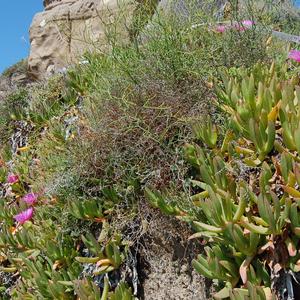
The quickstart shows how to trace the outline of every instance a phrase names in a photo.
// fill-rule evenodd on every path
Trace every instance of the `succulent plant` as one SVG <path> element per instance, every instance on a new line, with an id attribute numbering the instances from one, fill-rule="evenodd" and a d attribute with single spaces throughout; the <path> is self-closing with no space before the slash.
<path id="1" fill-rule="evenodd" d="M 103 210 L 101 205 L 98 201 L 94 199 L 83 201 L 79 199 L 77 201 L 77 199 L 69 202 L 70 212 L 78 219 L 88 219 L 98 221 L 96 220 L 101 221 L 103 217 Z"/>
<path id="2" fill-rule="evenodd" d="M 197 144 L 186 144 L 185 149 L 185 157 L 191 163 L 195 176 L 190 180 L 192 187 L 197 187 L 198 192 L 190 197 L 189 201 L 201 211 L 196 214 L 190 209 L 178 208 L 175 204 L 170 206 L 170 203 L 164 195 L 151 191 L 146 191 L 153 205 L 190 223 L 195 232 L 191 238 L 200 238 L 206 240 L 205 254 L 200 254 L 193 262 L 196 271 L 209 278 L 216 279 L 225 287 L 215 295 L 215 299 L 275 299 L 271 291 L 271 274 L 277 274 L 282 270 L 296 272 L 300 271 L 300 251 L 296 248 L 300 240 L 300 167 L 299 162 L 300 106 L 299 81 L 296 77 L 286 78 L 286 74 L 273 63 L 270 68 L 259 64 L 250 71 L 243 69 L 235 69 L 233 77 L 229 71 L 222 75 L 222 83 L 217 83 L 218 104 L 229 116 L 229 130 L 224 134 L 219 134 L 217 141 L 213 132 L 222 132 L 222 128 L 216 128 L 211 121 L 207 121 L 208 127 L 204 124 L 194 126 L 195 137 L 203 143 L 202 147 Z"/>
<path id="3" fill-rule="evenodd" d="M 55 220 L 45 219 L 45 207 L 40 209 L 38 201 L 34 203 L 35 214 L 34 219 L 16 223 L 14 217 L 19 210 L 33 204 L 23 201 L 23 197 L 18 197 L 18 192 L 13 192 L 9 204 L 6 199 L 0 199 L 0 221 L 1 225 L 0 238 L 0 271 L 10 274 L 19 279 L 9 295 L 14 299 L 75 299 L 76 295 L 84 296 L 87 292 L 91 299 L 115 299 L 114 296 L 124 300 L 133 299 L 131 291 L 123 282 L 116 289 L 112 289 L 107 282 L 102 291 L 88 278 L 79 279 L 82 273 L 83 264 L 94 263 L 95 267 L 94 276 L 107 273 L 119 268 L 124 259 L 127 247 L 119 234 L 111 234 L 108 215 L 109 211 L 105 211 L 105 219 L 100 202 L 93 199 L 84 201 L 77 200 L 66 204 L 72 217 L 87 222 L 96 222 L 102 225 L 102 230 L 97 241 L 93 233 L 88 233 L 77 239 L 62 234 Z M 82 241 L 88 250 L 89 256 L 82 256 L 79 246 Z M 111 199 L 115 196 L 111 191 L 107 190 L 105 195 Z"/>
<path id="4" fill-rule="evenodd" d="M 193 125 L 193 129 L 195 137 L 199 139 L 204 143 L 211 148 L 214 148 L 216 145 L 218 137 L 217 132 L 217 126 L 213 125 L 210 118 L 209 118 L 202 120 L 202 123 L 198 123 L 198 122 Z"/>
<path id="5" fill-rule="evenodd" d="M 122 243 L 121 236 L 117 236 L 112 240 L 108 241 L 106 245 L 102 245 L 96 240 L 92 234 L 87 235 L 82 237 L 82 239 L 87 248 L 96 256 L 92 257 L 77 257 L 75 258 L 78 262 L 83 263 L 95 263 L 97 267 L 94 272 L 95 276 L 96 275 L 107 273 L 119 268 L 119 267 L 124 259 L 124 252 L 122 253 L 121 249 Z"/>
<path id="6" fill-rule="evenodd" d="M 134 298 L 131 291 L 124 282 L 121 282 L 117 287 L 114 292 L 109 292 L 109 282 L 107 278 L 105 276 L 104 281 L 104 287 L 102 293 L 101 293 L 99 288 L 92 282 L 86 279 L 84 280 L 78 280 L 74 282 L 75 290 L 76 293 L 80 299 L 95 300 L 133 300 Z"/>

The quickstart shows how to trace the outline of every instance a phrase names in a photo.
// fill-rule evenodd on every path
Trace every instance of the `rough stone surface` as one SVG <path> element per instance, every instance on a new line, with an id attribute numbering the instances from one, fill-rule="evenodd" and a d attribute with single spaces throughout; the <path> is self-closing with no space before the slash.
<path id="1" fill-rule="evenodd" d="M 202 0 L 43 0 L 45 10 L 34 17 L 30 30 L 31 49 L 28 62 L 30 76 L 40 79 L 55 72 L 72 63 L 77 61 L 81 54 L 87 50 L 100 49 L 107 49 L 107 25 L 113 28 L 117 16 L 118 21 L 117 30 L 121 39 L 127 38 L 128 27 L 130 29 L 131 16 L 137 6 L 144 5 L 144 3 L 155 3 L 158 11 L 170 12 L 175 16 L 185 19 L 190 17 L 191 12 L 196 14 L 198 9 L 213 12 L 217 18 L 223 19 L 224 8 L 228 5 L 229 1 L 225 0 L 206 1 Z M 122 16 L 120 19 L 120 11 Z M 240 3 L 245 2 L 241 0 Z"/>
<path id="2" fill-rule="evenodd" d="M 188 17 L 191 11 L 195 12 L 198 9 L 203 8 L 204 0 L 153 0 L 121 0 L 43 0 L 45 10 L 35 15 L 30 30 L 30 37 L 31 49 L 28 61 L 29 73 L 33 77 L 40 79 L 58 71 L 71 63 L 76 62 L 85 51 L 98 49 L 103 50 L 108 48 L 108 35 L 109 29 L 116 29 L 114 35 L 116 34 L 118 40 L 128 38 L 128 28 L 130 28 L 131 18 L 138 6 L 153 3 L 157 6 L 157 11 L 171 12 L 174 15 L 184 19 Z M 220 8 L 224 4 L 225 0 L 216 0 L 213 5 Z"/>
<path id="3" fill-rule="evenodd" d="M 136 1 L 132 0 L 124 0 L 122 3 L 118 0 L 44 0 L 45 11 L 35 15 L 30 30 L 30 35 L 31 49 L 28 61 L 29 72 L 34 77 L 39 79 L 56 71 L 77 60 L 84 51 L 95 49 L 101 49 L 101 46 L 107 44 L 105 30 L 109 25 L 116 24 L 115 19 L 116 13 L 124 12 L 123 16 L 117 25 L 117 32 L 125 32 L 126 23 L 129 19 L 129 15 L 124 16 L 130 11 L 130 7 Z"/>
<path id="4" fill-rule="evenodd" d="M 19 87 L 24 86 L 25 86 L 31 83 L 31 81 L 28 75 L 27 70 L 27 60 L 23 60 L 5 70 L 0 76 L 0 103 L 6 96 L 6 95 L 10 93 Z"/>
<path id="5" fill-rule="evenodd" d="M 192 234 L 186 225 L 165 216 L 156 215 L 152 221 L 150 233 L 145 239 L 145 248 L 142 255 L 147 262 L 148 267 L 145 271 L 146 275 L 143 284 L 143 294 L 139 299 L 150 300 L 162 299 L 167 300 L 204 300 L 209 298 L 212 294 L 210 282 L 206 281 L 203 277 L 196 273 L 191 264 L 192 259 L 196 257 L 197 253 L 203 252 L 198 242 L 188 241 L 188 237 Z"/>

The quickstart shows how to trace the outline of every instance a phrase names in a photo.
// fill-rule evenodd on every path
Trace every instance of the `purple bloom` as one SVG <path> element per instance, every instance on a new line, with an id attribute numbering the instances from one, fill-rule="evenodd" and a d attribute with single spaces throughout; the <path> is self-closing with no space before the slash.
<path id="1" fill-rule="evenodd" d="M 298 50 L 291 50 L 289 53 L 288 58 L 297 61 L 295 62 L 300 62 L 300 51 Z"/>
<path id="2" fill-rule="evenodd" d="M 20 223 L 20 224 L 24 224 L 27 221 L 31 219 L 33 215 L 33 211 L 34 211 L 32 207 L 30 207 L 30 208 L 14 216 L 14 219 Z"/>
<path id="3" fill-rule="evenodd" d="M 19 176 L 17 175 L 11 174 L 7 177 L 7 181 L 9 184 L 13 184 L 19 181 Z"/>
<path id="4" fill-rule="evenodd" d="M 36 203 L 38 198 L 38 195 L 34 193 L 31 193 L 27 194 L 21 199 L 29 205 L 32 205 Z"/>

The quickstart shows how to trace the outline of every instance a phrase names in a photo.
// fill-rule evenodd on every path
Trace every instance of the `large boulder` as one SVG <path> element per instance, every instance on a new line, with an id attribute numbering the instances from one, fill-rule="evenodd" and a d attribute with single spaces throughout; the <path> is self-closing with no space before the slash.
<path id="1" fill-rule="evenodd" d="M 113 30 L 114 34 L 125 32 L 127 27 L 127 23 L 130 18 L 129 11 L 135 0 L 127 0 L 122 2 L 119 0 L 44 0 L 44 11 L 35 15 L 30 28 L 30 38 L 31 48 L 28 63 L 30 75 L 36 78 L 40 79 L 56 71 L 77 60 L 84 51 L 95 49 L 99 49 L 107 44 L 107 25 L 117 26 L 117 33 Z M 118 21 L 116 25 L 115 15 L 118 15 Z"/>
<path id="2" fill-rule="evenodd" d="M 192 12 L 195 12 L 200 9 L 208 10 L 217 9 L 216 12 L 222 12 L 222 8 L 229 1 L 223 0 L 208 1 L 200 0 L 44 0 L 44 11 L 35 15 L 30 30 L 30 37 L 31 49 L 28 61 L 29 74 L 36 79 L 40 79 L 58 71 L 68 65 L 74 62 L 78 62 L 83 52 L 90 50 L 103 50 L 108 48 L 108 38 L 115 38 L 123 40 L 127 40 L 129 36 L 133 37 L 139 33 L 139 29 L 147 24 L 148 20 L 158 12 L 170 13 L 175 16 L 184 19 L 188 18 Z"/>

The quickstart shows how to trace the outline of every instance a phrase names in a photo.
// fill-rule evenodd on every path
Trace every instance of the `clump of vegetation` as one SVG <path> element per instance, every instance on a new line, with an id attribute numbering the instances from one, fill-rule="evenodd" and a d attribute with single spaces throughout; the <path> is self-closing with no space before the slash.
<path id="1" fill-rule="evenodd" d="M 84 63 L 69 69 L 67 76 L 56 76 L 45 82 L 17 89 L 5 98 L 0 113 L 1 150 L 0 155 L 0 290 L 2 299 L 135 299 L 136 285 L 121 273 L 128 254 L 136 245 L 138 238 L 134 231 L 147 231 L 146 220 L 141 220 L 143 229 L 133 229 L 140 210 L 150 209 L 145 203 L 145 189 L 152 204 L 168 214 L 188 222 L 196 232 L 194 238 L 201 238 L 203 243 L 208 243 L 205 255 L 201 254 L 194 264 L 197 271 L 210 278 L 217 279 L 224 288 L 218 297 L 238 299 L 257 293 L 261 299 L 270 293 L 273 272 L 298 271 L 298 214 L 297 209 L 299 146 L 296 137 L 299 132 L 299 85 L 297 64 L 285 66 L 286 52 L 283 44 L 270 42 L 270 32 L 257 24 L 257 20 L 240 16 L 218 25 L 213 17 L 200 12 L 195 26 L 194 19 L 180 20 L 158 14 L 145 28 L 135 28 L 146 22 L 142 20 L 135 22 L 130 44 L 113 41 L 109 53 L 86 53 Z M 264 67 L 274 59 L 275 47 L 277 58 L 271 69 Z M 169 199 L 152 190 L 169 191 Z M 290 59 L 298 60 L 298 51 L 290 52 Z M 193 132 L 202 146 L 193 144 Z M 183 160 L 184 152 L 193 169 Z M 195 195 L 186 199 L 188 190 Z M 207 26 L 201 25 L 201 21 L 210 22 Z"/>
<path id="2" fill-rule="evenodd" d="M 26 108 L 28 105 L 28 100 L 29 94 L 27 89 L 22 87 L 20 87 L 8 95 L 4 100 L 1 107 L 1 120 L 2 126 L 7 124 L 10 120 L 22 119 L 26 117 Z"/>
<path id="3" fill-rule="evenodd" d="M 6 69 L 2 72 L 2 75 L 8 78 L 12 77 L 15 74 L 27 74 L 27 59 L 23 59 L 21 60 L 12 66 Z"/>
<path id="4" fill-rule="evenodd" d="M 192 191 L 199 190 L 186 202 L 187 208 L 181 207 L 176 203 L 169 203 L 160 195 L 147 190 L 150 201 L 156 206 L 191 223 L 196 232 L 192 237 L 206 241 L 205 254 L 200 254 L 193 264 L 198 273 L 212 279 L 217 279 L 226 286 L 215 295 L 215 299 L 243 299 L 248 296 L 252 300 L 255 294 L 258 299 L 270 299 L 271 295 L 276 296 L 270 291 L 276 289 L 276 275 L 288 276 L 299 271 L 299 262 L 300 254 L 298 250 L 299 242 L 298 230 L 299 222 L 299 208 L 297 202 L 299 195 L 299 160 L 300 148 L 298 144 L 298 136 L 300 132 L 299 114 L 300 88 L 298 75 L 290 77 L 286 71 L 288 66 L 273 64 L 270 69 L 261 65 L 256 65 L 249 71 L 243 68 L 225 71 L 221 84 L 217 83 L 217 100 L 220 107 L 229 117 L 228 131 L 224 132 L 222 128 L 211 125 L 209 118 L 206 124 L 194 127 L 195 134 L 203 146 L 196 144 L 186 144 L 185 149 L 186 157 L 193 167 L 195 174 L 191 179 Z"/>

